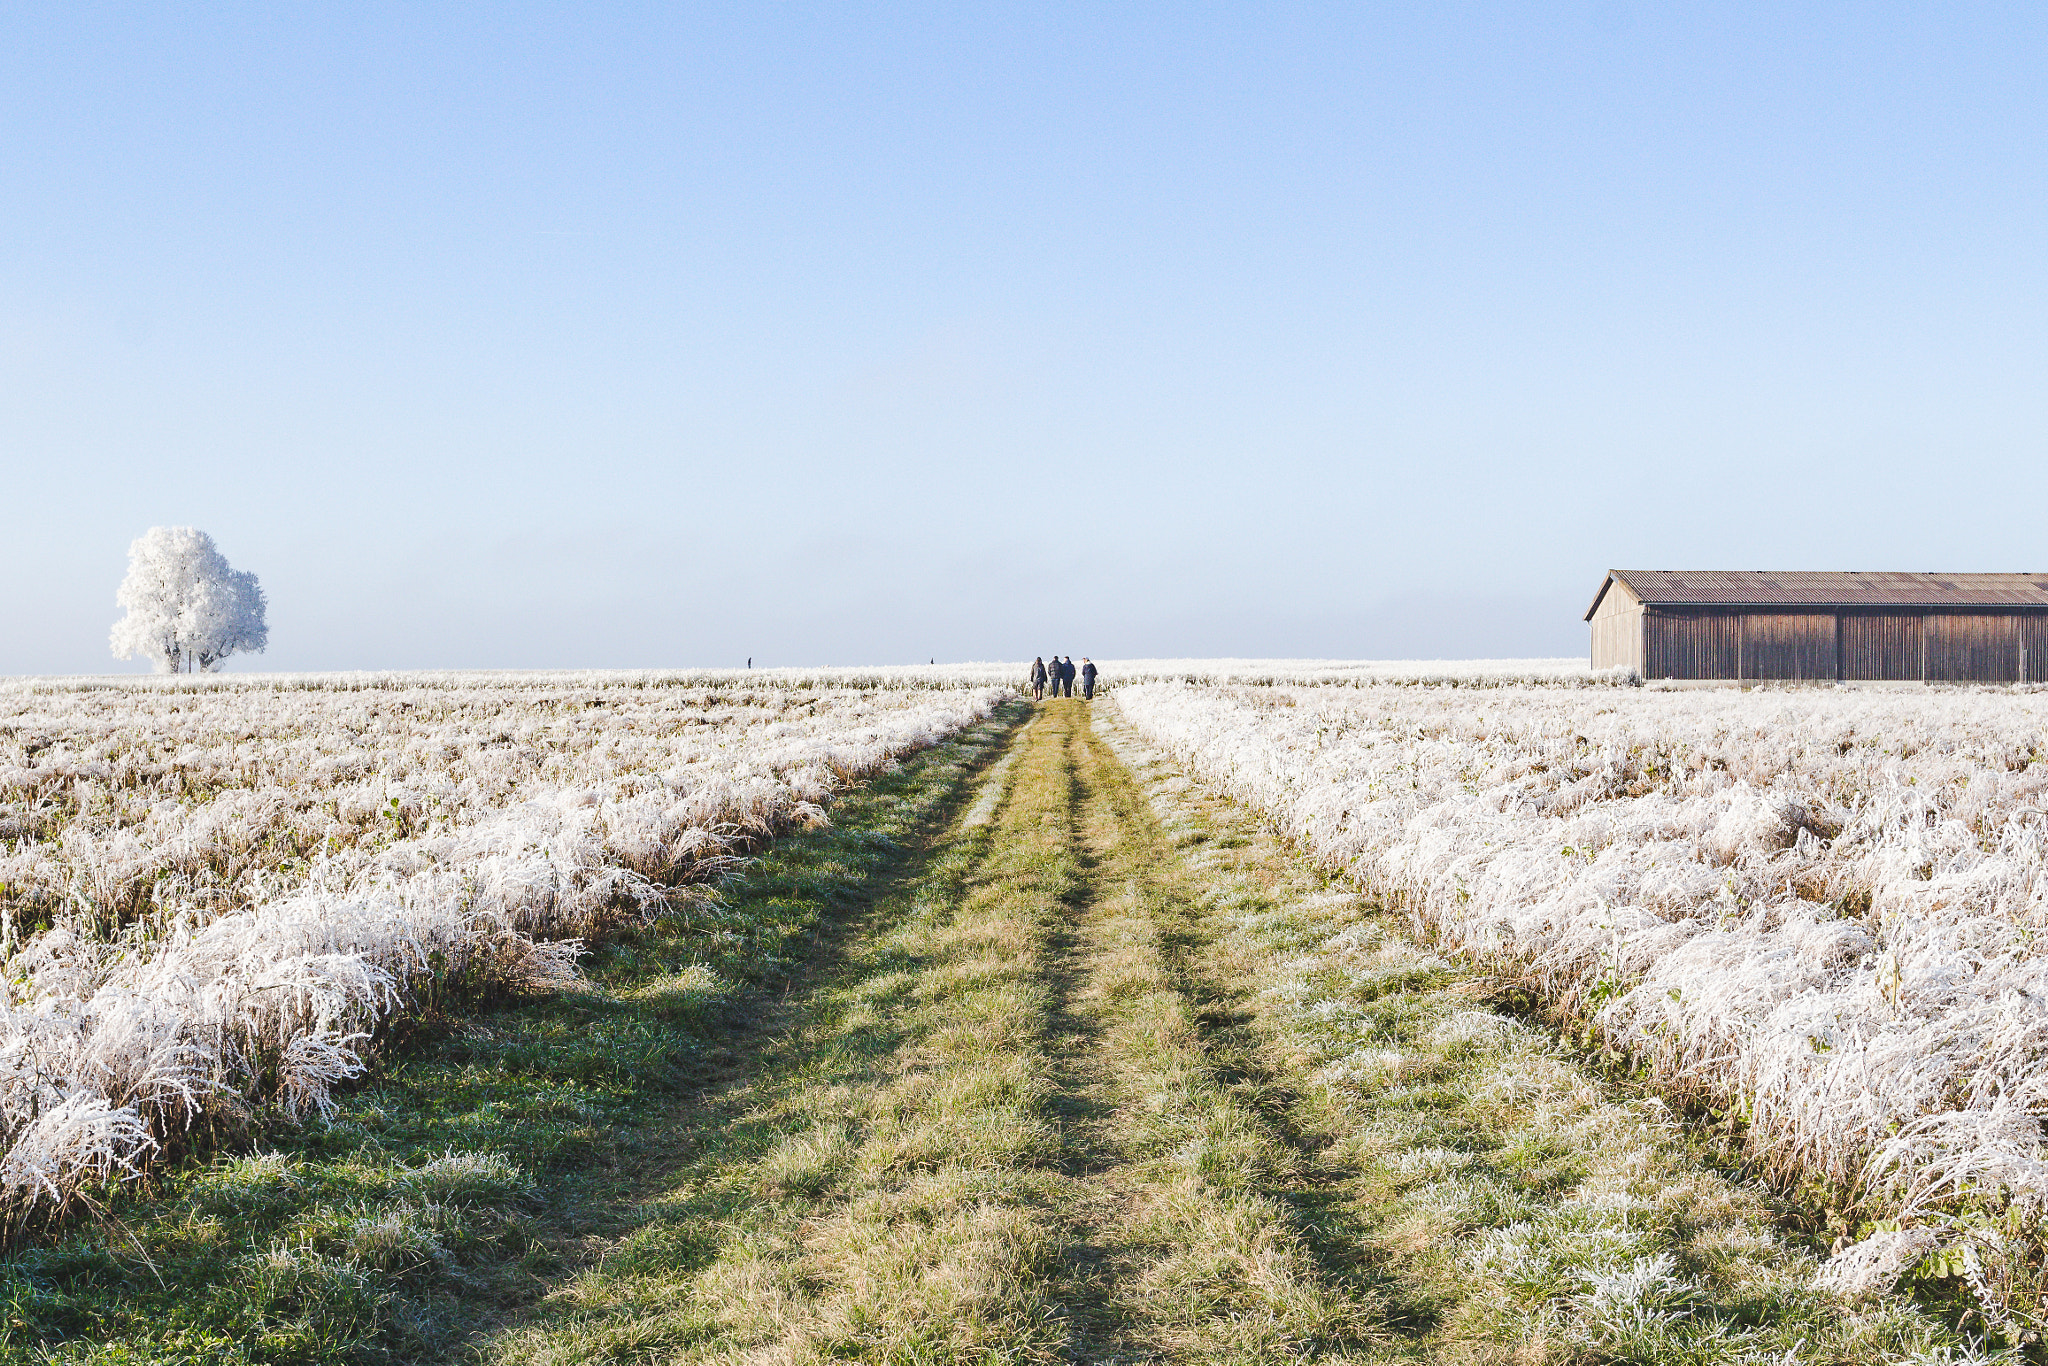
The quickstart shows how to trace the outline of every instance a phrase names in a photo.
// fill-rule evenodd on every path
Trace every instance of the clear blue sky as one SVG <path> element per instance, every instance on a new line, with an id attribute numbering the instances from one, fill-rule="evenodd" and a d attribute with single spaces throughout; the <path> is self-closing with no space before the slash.
<path id="1" fill-rule="evenodd" d="M 1518 6 L 12 5 L 0 11 L 0 673 L 118 670 L 105 645 L 128 541 L 153 524 L 198 524 L 270 593 L 273 649 L 243 667 L 644 666 L 1128 655 L 1476 656 L 1583 652 L 1582 612 L 1606 566 L 2048 569 L 2048 10 L 2026 5 L 1654 5 L 1606 1 Z"/>

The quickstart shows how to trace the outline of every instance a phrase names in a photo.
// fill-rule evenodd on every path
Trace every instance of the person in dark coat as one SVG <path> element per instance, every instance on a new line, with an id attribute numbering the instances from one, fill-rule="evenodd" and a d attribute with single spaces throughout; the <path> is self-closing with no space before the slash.
<path id="1" fill-rule="evenodd" d="M 1092 699 L 1099 671 L 1089 658 L 1084 656 L 1080 670 L 1080 675 L 1082 682 L 1084 699 Z"/>
<path id="2" fill-rule="evenodd" d="M 1035 700 L 1043 700 L 1044 688 L 1048 676 L 1046 667 L 1042 657 L 1035 659 L 1030 672 L 1029 681 L 1032 687 Z"/>
<path id="3" fill-rule="evenodd" d="M 1070 657 L 1064 657 L 1061 667 L 1062 671 L 1062 695 L 1071 698 L 1073 694 L 1073 686 L 1077 673 L 1076 668 Z"/>

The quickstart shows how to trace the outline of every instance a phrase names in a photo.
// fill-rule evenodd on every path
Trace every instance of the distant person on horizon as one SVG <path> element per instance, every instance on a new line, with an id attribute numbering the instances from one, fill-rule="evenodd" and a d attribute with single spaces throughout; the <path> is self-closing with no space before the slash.
<path id="1" fill-rule="evenodd" d="M 1080 670 L 1080 675 L 1083 686 L 1083 697 L 1085 701 L 1092 699 L 1099 671 L 1088 657 L 1084 656 Z"/>
<path id="2" fill-rule="evenodd" d="M 1047 677 L 1047 670 L 1042 657 L 1034 658 L 1029 679 L 1035 701 L 1042 701 Z"/>

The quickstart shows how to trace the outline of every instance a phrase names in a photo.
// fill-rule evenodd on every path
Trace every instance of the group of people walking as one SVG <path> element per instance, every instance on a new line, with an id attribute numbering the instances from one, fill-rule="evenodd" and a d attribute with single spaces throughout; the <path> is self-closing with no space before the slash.
<path id="1" fill-rule="evenodd" d="M 1030 674 L 1030 682 L 1035 700 L 1043 700 L 1049 685 L 1053 697 L 1073 697 L 1076 677 L 1081 681 L 1083 698 L 1091 700 L 1098 675 L 1097 667 L 1085 655 L 1078 669 L 1071 657 L 1064 658 L 1054 655 L 1049 663 L 1042 657 L 1035 659 Z"/>

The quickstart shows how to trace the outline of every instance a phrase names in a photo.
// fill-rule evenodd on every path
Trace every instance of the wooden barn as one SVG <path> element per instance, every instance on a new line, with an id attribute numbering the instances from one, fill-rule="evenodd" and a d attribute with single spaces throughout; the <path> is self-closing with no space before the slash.
<path id="1" fill-rule="evenodd" d="M 1585 617 L 1590 624 L 1593 668 L 1631 667 L 1645 679 L 1840 680 L 2004 683 L 2048 681 L 2048 574 L 1977 574 L 1613 570 L 1608 573 Z"/>

